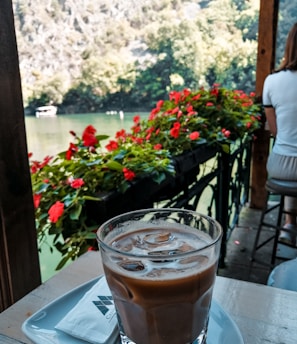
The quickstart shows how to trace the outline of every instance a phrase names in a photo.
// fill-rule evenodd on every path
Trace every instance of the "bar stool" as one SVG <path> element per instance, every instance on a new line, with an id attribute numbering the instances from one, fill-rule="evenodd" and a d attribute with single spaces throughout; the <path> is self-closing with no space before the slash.
<path id="1" fill-rule="evenodd" d="M 297 181 L 290 181 L 274 179 L 267 179 L 266 185 L 267 195 L 265 208 L 263 210 L 260 218 L 260 222 L 257 231 L 255 239 L 251 256 L 251 261 L 261 261 L 255 259 L 256 251 L 258 250 L 273 240 L 273 245 L 271 258 L 270 265 L 265 262 L 261 262 L 272 267 L 275 265 L 275 259 L 277 258 L 285 260 L 290 258 L 283 257 L 277 256 L 278 241 L 279 235 L 281 230 L 292 233 L 297 235 L 297 231 L 293 231 L 282 227 L 282 219 L 284 214 L 288 214 L 290 213 L 284 210 L 284 200 L 285 196 L 297 197 Z M 268 213 L 278 208 L 277 220 L 276 223 L 272 223 L 265 220 Z M 262 229 L 266 227 L 274 229 L 274 233 L 263 241 L 260 240 Z M 268 203 L 271 195 L 279 196 L 279 200 L 276 205 L 269 206 Z M 292 247 L 297 249 L 297 247 L 293 246 L 289 244 L 282 243 L 282 245 L 292 248 Z"/>

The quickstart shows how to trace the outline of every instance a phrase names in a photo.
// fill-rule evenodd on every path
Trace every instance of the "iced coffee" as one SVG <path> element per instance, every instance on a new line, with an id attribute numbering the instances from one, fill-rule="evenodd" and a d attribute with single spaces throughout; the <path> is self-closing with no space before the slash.
<path id="1" fill-rule="evenodd" d="M 98 232 L 99 243 L 106 277 L 114 299 L 118 317 L 122 343 L 151 344 L 183 344 L 197 342 L 203 343 L 206 337 L 208 317 L 218 260 L 221 234 L 220 226 L 212 219 L 187 210 L 161 209 L 134 212 L 120 216 L 103 225 Z"/>

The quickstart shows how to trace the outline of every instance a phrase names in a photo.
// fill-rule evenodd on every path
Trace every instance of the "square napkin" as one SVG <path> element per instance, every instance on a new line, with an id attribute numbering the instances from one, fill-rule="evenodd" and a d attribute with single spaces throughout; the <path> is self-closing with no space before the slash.
<path id="1" fill-rule="evenodd" d="M 110 290 L 107 284 L 105 277 L 103 276 L 98 281 L 66 315 L 55 327 L 55 328 L 64 332 L 72 336 L 94 344 L 114 343 L 119 335 L 117 324 L 117 320 L 116 313 Z"/>

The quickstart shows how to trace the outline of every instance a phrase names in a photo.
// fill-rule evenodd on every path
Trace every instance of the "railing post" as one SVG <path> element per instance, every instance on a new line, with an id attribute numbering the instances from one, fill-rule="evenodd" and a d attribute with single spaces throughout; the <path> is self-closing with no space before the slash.
<path id="1" fill-rule="evenodd" d="M 223 233 L 221 249 L 219 267 L 224 269 L 225 265 L 225 260 L 227 249 L 227 236 L 229 224 L 229 196 L 230 174 L 230 154 L 225 152 L 222 149 L 218 157 L 218 167 L 220 171 L 218 175 L 217 182 L 217 190 L 216 213 L 216 219 L 221 225 L 223 229 Z"/>

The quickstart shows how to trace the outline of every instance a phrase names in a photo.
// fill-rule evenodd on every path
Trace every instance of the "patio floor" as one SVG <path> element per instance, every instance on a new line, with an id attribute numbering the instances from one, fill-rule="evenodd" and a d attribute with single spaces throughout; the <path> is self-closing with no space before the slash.
<path id="1" fill-rule="evenodd" d="M 266 284 L 271 269 L 263 264 L 255 262 L 251 263 L 251 259 L 250 259 L 257 228 L 260 220 L 261 210 L 251 209 L 248 205 L 241 210 L 238 226 L 233 231 L 227 243 L 227 253 L 225 261 L 226 267 L 218 269 L 218 275 L 236 279 L 258 283 L 262 284 Z M 271 258 L 272 246 L 272 241 L 257 251 L 256 258 L 261 261 L 269 263 Z M 263 231 L 263 238 L 268 237 L 275 232 L 271 229 L 266 227 Z M 276 223 L 276 211 L 271 212 L 269 221 Z M 297 257 L 297 251 L 295 250 L 291 258 Z M 276 264 L 283 262 L 284 260 L 277 259 Z"/>

